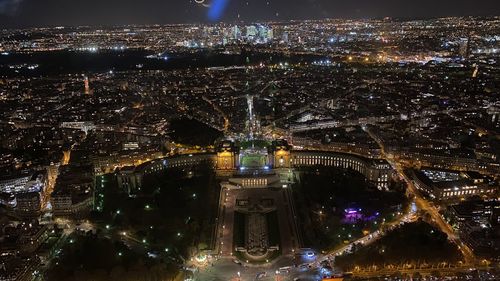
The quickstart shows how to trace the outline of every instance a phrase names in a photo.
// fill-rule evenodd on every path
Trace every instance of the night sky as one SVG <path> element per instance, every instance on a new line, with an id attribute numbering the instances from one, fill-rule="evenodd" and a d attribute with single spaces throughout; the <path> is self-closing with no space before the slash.
<path id="1" fill-rule="evenodd" d="M 212 11 L 212 18 L 223 21 L 245 20 L 244 21 L 300 19 L 315 19 L 328 17 L 335 18 L 371 18 L 375 17 L 422 18 L 445 16 L 476 15 L 500 15 L 500 0 L 423 0 L 419 1 L 407 0 L 234 0 L 205 0 L 205 5 L 197 3 L 193 0 L 0 0 L 0 27 L 50 26 L 57 25 L 97 25 L 165 23 L 176 23 L 209 22 L 209 5 L 219 1 L 218 6 L 222 12 L 220 19 L 217 11 Z M 195 0 L 200 2 L 204 0 Z"/>

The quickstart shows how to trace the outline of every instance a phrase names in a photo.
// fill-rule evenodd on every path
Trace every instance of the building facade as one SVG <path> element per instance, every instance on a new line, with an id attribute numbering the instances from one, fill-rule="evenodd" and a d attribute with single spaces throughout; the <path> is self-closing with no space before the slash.
<path id="1" fill-rule="evenodd" d="M 215 168 L 218 162 L 218 158 L 217 154 L 211 153 L 201 153 L 197 154 L 189 154 L 179 155 L 172 157 L 167 157 L 146 162 L 136 166 L 127 166 L 120 169 L 116 172 L 118 186 L 125 192 L 129 194 L 137 193 L 142 187 L 144 177 L 148 175 L 158 173 L 170 168 L 176 168 L 180 169 L 191 168 L 196 166 L 205 164 L 212 168 Z"/>
<path id="2" fill-rule="evenodd" d="M 494 196 L 499 186 L 493 180 L 474 172 L 468 172 L 447 170 L 423 169 L 421 170 L 411 170 L 409 174 L 416 188 L 423 192 L 433 199 L 438 200 L 448 200 L 465 198 L 473 196 Z"/>
<path id="3" fill-rule="evenodd" d="M 290 156 L 290 167 L 325 166 L 327 166 L 354 170 L 364 175 L 368 180 L 372 182 L 380 189 L 385 189 L 389 188 L 389 182 L 392 171 L 392 168 L 387 161 L 380 159 L 372 159 L 350 154 L 320 151 L 291 151 Z"/>

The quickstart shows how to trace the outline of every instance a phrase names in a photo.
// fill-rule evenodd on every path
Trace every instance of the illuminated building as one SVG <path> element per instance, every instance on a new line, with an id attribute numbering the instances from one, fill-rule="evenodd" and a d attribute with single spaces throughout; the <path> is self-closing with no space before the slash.
<path id="1" fill-rule="evenodd" d="M 447 216 L 451 218 L 454 223 L 458 223 L 458 227 L 462 223 L 468 221 L 472 221 L 476 223 L 485 224 L 490 222 L 495 223 L 500 223 L 500 201 L 495 199 L 490 201 L 476 200 L 462 202 L 459 204 L 452 205 L 447 207 Z"/>
<path id="2" fill-rule="evenodd" d="M 153 150 L 136 150 L 124 149 L 118 152 L 120 153 L 115 153 L 112 155 L 107 154 L 105 155 L 98 155 L 92 157 L 92 162 L 94 166 L 95 173 L 98 175 L 101 175 L 105 173 L 109 173 L 113 172 L 116 168 L 128 166 L 140 165 L 142 163 L 151 161 L 151 159 L 159 159 L 164 157 L 163 153 Z"/>
<path id="3" fill-rule="evenodd" d="M 274 39 L 274 32 L 272 28 L 269 28 L 267 33 L 267 37 L 268 41 L 270 41 Z"/>
<path id="4" fill-rule="evenodd" d="M 459 42 L 459 54 L 462 58 L 467 59 L 469 58 L 470 52 L 470 38 L 461 38 Z"/>
<path id="5" fill-rule="evenodd" d="M 83 121 L 81 122 L 63 122 L 60 124 L 60 128 L 64 128 L 71 129 L 80 130 L 86 133 L 89 131 L 97 129 L 93 122 Z"/>
<path id="6" fill-rule="evenodd" d="M 85 77 L 84 80 L 84 91 L 86 92 L 83 92 L 87 95 L 91 94 L 89 82 L 89 78 L 87 77 Z"/>
<path id="7" fill-rule="evenodd" d="M 93 207 L 94 202 L 94 198 L 89 196 L 79 196 L 73 195 L 68 192 L 62 192 L 58 191 L 52 195 L 51 199 L 51 203 L 53 208 L 53 215 L 57 217 L 64 217 L 83 218 L 88 216 Z"/>
<path id="8" fill-rule="evenodd" d="M 317 151 L 303 151 L 295 150 L 291 152 L 290 167 L 324 166 L 329 166 L 347 169 L 352 169 L 364 175 L 368 180 L 372 182 L 380 189 L 387 189 L 389 186 L 389 181 L 392 169 L 388 162 L 384 160 L 375 159 L 371 159 L 351 154 L 333 152 Z"/>
<path id="9" fill-rule="evenodd" d="M 254 38 L 256 35 L 257 37 L 258 32 L 257 28 L 253 25 L 249 25 L 251 26 L 246 26 L 246 35 L 247 39 Z"/>
<path id="10" fill-rule="evenodd" d="M 40 197 L 42 196 L 47 185 L 48 178 L 46 172 L 34 171 L 27 171 L 29 172 L 24 172 L 18 175 L 7 177 L 0 181 L 0 195 L 0 204 L 15 208 L 21 200 L 21 206 L 19 210 L 26 210 L 28 213 L 40 211 Z M 38 210 L 35 209 L 38 205 Z"/>
<path id="11" fill-rule="evenodd" d="M 43 172 L 24 172 L 19 175 L 4 178 L 3 180 L 0 180 L 0 192 L 18 194 L 16 193 L 37 192 L 42 192 L 46 184 L 46 174 Z"/>
<path id="12" fill-rule="evenodd" d="M 234 25 L 231 29 L 231 38 L 235 40 L 236 40 L 240 39 L 241 35 L 241 32 L 238 26 L 236 25 Z"/>
<path id="13" fill-rule="evenodd" d="M 289 36 L 288 32 L 283 32 L 282 36 L 282 40 L 286 45 L 289 41 Z"/>
<path id="14" fill-rule="evenodd" d="M 239 150 L 232 141 L 223 141 L 218 145 L 217 149 L 217 153 L 216 168 L 219 170 L 232 170 L 239 166 L 239 160 L 238 153 L 239 155 Z"/>
<path id="15" fill-rule="evenodd" d="M 80 164 L 70 163 L 72 164 L 61 166 L 59 169 L 59 175 L 57 178 L 51 197 L 51 203 L 54 216 L 65 217 L 74 217 L 78 218 L 87 216 L 93 208 L 94 202 L 95 176 L 93 164 Z"/>
<path id="16" fill-rule="evenodd" d="M 276 187 L 280 187 L 280 180 L 279 176 L 274 173 L 260 173 L 256 174 L 252 173 L 245 173 L 244 170 L 237 175 L 229 179 L 228 183 L 233 186 L 245 188 L 255 188 Z"/>
<path id="17" fill-rule="evenodd" d="M 471 154 L 467 154 L 457 149 L 449 149 L 444 151 L 424 149 L 403 149 L 399 155 L 400 159 L 414 162 L 418 164 L 418 166 L 431 167 L 438 169 L 466 170 L 475 171 L 485 171 L 489 169 L 489 167 L 476 159 L 475 155 Z"/>
<path id="18" fill-rule="evenodd" d="M 24 193 L 16 195 L 17 204 L 15 210 L 17 215 L 24 217 L 36 217 L 40 214 L 41 206 L 41 201 L 40 194 L 35 192 L 29 193 Z"/>
<path id="19" fill-rule="evenodd" d="M 475 172 L 464 172 L 448 170 L 437 170 L 425 169 L 423 170 L 412 170 L 410 173 L 416 188 L 428 194 L 432 198 L 438 200 L 443 200 L 470 197 L 473 196 L 490 196 L 494 195 L 497 189 L 496 183 L 490 179 Z"/>
<path id="20" fill-rule="evenodd" d="M 17 200 L 14 194 L 6 193 L 0 193 L 0 205 L 8 206 L 11 207 L 15 207 L 17 204 Z"/>
<path id="21" fill-rule="evenodd" d="M 500 107 L 490 106 L 487 111 L 488 115 L 491 116 L 491 123 L 494 124 L 500 124 Z"/>
<path id="22" fill-rule="evenodd" d="M 500 222 L 500 202 L 497 198 L 490 200 L 479 200 L 465 201 L 455 205 L 449 206 L 446 211 L 446 215 L 451 224 L 458 230 L 458 233 L 465 243 L 473 250 L 476 255 L 487 258 L 496 258 L 494 253 L 498 253 L 500 249 L 500 242 L 494 233 L 498 231 L 498 226 Z"/>
<path id="23" fill-rule="evenodd" d="M 261 40 L 267 40 L 268 38 L 268 33 L 269 29 L 266 27 L 262 25 L 260 25 L 258 26 L 259 36 Z"/>
<path id="24" fill-rule="evenodd" d="M 170 168 L 177 168 L 182 169 L 187 168 L 191 168 L 198 165 L 206 164 L 210 167 L 214 167 L 217 160 L 217 155 L 212 153 L 201 153 L 197 154 L 186 154 L 152 160 L 143 163 L 137 166 L 124 166 L 116 172 L 118 185 L 122 191 L 130 194 L 134 194 L 142 188 L 143 178 L 148 175 L 162 172 Z"/>
<path id="25" fill-rule="evenodd" d="M 168 168 L 189 168 L 200 164 L 205 163 L 219 171 L 234 171 L 239 167 L 239 173 L 243 175 L 246 169 L 259 169 L 264 171 L 274 168 L 295 168 L 318 165 L 352 169 L 364 175 L 367 179 L 375 184 L 380 189 L 387 189 L 392 169 L 388 163 L 384 160 L 366 158 L 352 154 L 324 151 L 291 150 L 291 148 L 285 140 L 275 140 L 268 149 L 267 158 L 264 154 L 265 162 L 253 167 L 240 167 L 240 157 L 246 157 L 239 154 L 239 148 L 231 141 L 223 141 L 217 145 L 217 153 L 186 154 L 149 161 L 135 167 L 126 167 L 117 172 L 119 186 L 126 192 L 134 192 L 141 187 L 142 181 L 142 177 L 147 174 L 156 173 Z M 253 177 L 246 177 L 249 179 L 243 180 L 245 176 L 239 176 L 239 180 L 235 180 L 235 184 L 239 185 L 258 186 L 266 186 L 275 182 L 273 179 L 258 181 Z"/>
<path id="26" fill-rule="evenodd" d="M 308 150 L 331 151 L 346 153 L 350 154 L 354 154 L 365 157 L 377 159 L 381 158 L 381 148 L 377 145 L 373 145 L 356 141 L 335 142 L 333 141 L 326 143 L 324 143 L 320 140 L 313 139 L 304 137 L 293 137 L 293 146 L 301 149 Z"/>
<path id="27" fill-rule="evenodd" d="M 142 173 L 140 173 L 136 172 L 136 167 L 132 166 L 128 166 L 120 168 L 116 175 L 117 175 L 117 181 L 119 188 L 129 194 L 133 193 L 137 190 L 140 190 L 142 185 Z"/>
<path id="28" fill-rule="evenodd" d="M 275 140 L 277 141 L 273 141 L 271 148 L 270 159 L 270 165 L 274 167 L 275 168 L 288 168 L 291 166 L 290 163 L 290 152 L 291 148 L 288 143 L 284 140 Z"/>

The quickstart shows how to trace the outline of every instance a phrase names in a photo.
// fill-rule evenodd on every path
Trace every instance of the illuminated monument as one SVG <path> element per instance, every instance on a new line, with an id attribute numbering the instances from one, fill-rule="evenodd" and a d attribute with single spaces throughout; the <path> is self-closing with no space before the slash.
<path id="1" fill-rule="evenodd" d="M 253 140 L 257 138 L 261 138 L 262 136 L 261 128 L 260 126 L 260 122 L 254 113 L 253 96 L 249 95 L 246 96 L 247 102 L 248 119 L 246 123 L 247 135 L 248 140 Z"/>
<path id="2" fill-rule="evenodd" d="M 292 256 L 303 244 L 295 217 L 294 203 L 291 191 L 295 178 L 294 173 L 304 168 L 319 166 L 354 170 L 362 174 L 380 190 L 387 190 L 392 171 L 391 166 L 385 160 L 368 158 L 354 154 L 330 151 L 296 150 L 284 139 L 273 139 L 262 133 L 259 120 L 254 108 L 254 97 L 246 94 L 247 108 L 248 112 L 245 131 L 234 139 L 221 141 L 216 144 L 215 152 L 178 155 L 155 160 L 144 163 L 130 171 L 123 169 L 118 174 L 118 181 L 121 187 L 130 193 L 139 188 L 144 175 L 172 168 L 190 169 L 204 163 L 215 169 L 220 180 L 221 192 L 216 240 L 213 251 L 222 257 L 229 257 L 252 263 L 266 263 L 281 256 Z"/>
<path id="3" fill-rule="evenodd" d="M 219 170 L 233 170 L 239 166 L 239 148 L 231 141 L 227 140 L 222 142 L 217 145 L 217 153 L 216 168 Z"/>
<path id="4" fill-rule="evenodd" d="M 269 155 L 270 165 L 271 166 L 275 168 L 287 168 L 291 167 L 290 161 L 291 157 L 291 147 L 286 140 L 279 139 L 281 140 L 277 140 L 273 141 L 271 146 L 269 150 L 270 151 Z"/>
<path id="5" fill-rule="evenodd" d="M 85 95 L 90 95 L 91 93 L 89 81 L 89 78 L 86 76 L 85 75 L 84 82 L 84 91 Z"/>

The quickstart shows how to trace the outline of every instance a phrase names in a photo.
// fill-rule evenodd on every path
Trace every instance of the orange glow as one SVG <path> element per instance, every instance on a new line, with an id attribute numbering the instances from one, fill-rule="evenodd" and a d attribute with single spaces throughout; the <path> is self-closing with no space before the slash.
<path id="1" fill-rule="evenodd" d="M 69 163 L 71 152 L 71 150 L 65 150 L 67 151 L 63 151 L 63 158 L 61 162 L 62 162 L 62 165 L 67 165 Z"/>
<path id="2" fill-rule="evenodd" d="M 277 153 L 275 154 L 280 156 L 288 154 L 288 152 L 284 150 L 279 150 L 276 152 Z"/>
<path id="3" fill-rule="evenodd" d="M 226 151 L 222 152 L 219 152 L 218 155 L 220 157 L 230 157 L 232 156 L 232 152 Z"/>

